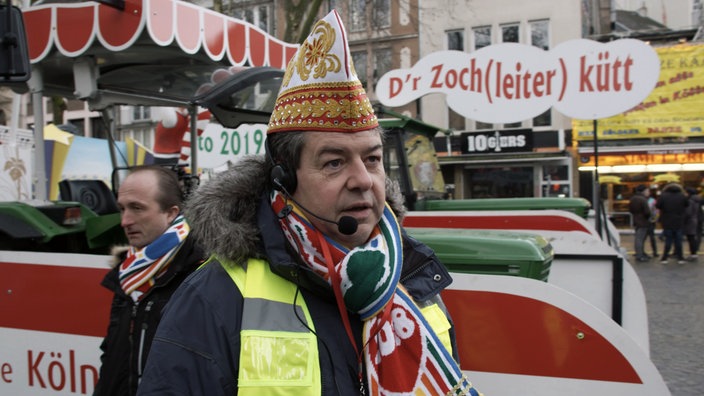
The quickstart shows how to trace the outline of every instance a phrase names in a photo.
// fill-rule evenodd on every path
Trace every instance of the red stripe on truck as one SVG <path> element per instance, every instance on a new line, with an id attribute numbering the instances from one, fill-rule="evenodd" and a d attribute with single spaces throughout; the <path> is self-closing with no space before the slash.
<path id="1" fill-rule="evenodd" d="M 87 268 L 1 262 L 0 267 L 0 320 L 0 327 L 23 329 L 101 337 L 106 335 L 112 298 L 112 293 L 100 285 L 108 269 Z"/>

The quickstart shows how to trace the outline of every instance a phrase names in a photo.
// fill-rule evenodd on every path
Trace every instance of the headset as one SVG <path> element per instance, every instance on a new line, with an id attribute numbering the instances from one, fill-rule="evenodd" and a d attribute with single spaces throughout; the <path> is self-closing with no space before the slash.
<path id="1" fill-rule="evenodd" d="M 289 197 L 294 194 L 297 186 L 297 180 L 295 172 L 291 172 L 285 164 L 274 160 L 269 143 L 268 137 L 265 141 L 265 150 L 268 157 L 274 165 L 270 173 L 270 181 L 275 190 L 279 191 L 285 194 Z"/>

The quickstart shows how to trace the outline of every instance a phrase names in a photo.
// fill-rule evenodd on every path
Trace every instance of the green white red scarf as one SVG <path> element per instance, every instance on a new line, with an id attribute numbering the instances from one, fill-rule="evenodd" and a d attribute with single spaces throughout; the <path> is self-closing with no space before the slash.
<path id="1" fill-rule="evenodd" d="M 190 228 L 182 215 L 178 215 L 168 229 L 160 236 L 150 244 L 140 249 L 129 248 L 126 259 L 119 266 L 119 278 L 121 286 L 125 293 L 132 296 L 137 301 L 142 294 L 152 287 L 157 277 L 165 271 L 181 245 L 188 235 Z M 143 293 L 132 293 L 138 289 Z"/>
<path id="2" fill-rule="evenodd" d="M 372 395 L 479 395 L 464 375 L 451 355 L 443 345 L 410 297 L 398 286 L 402 267 L 402 244 L 400 227 L 394 214 L 387 204 L 379 224 L 365 244 L 350 250 L 325 236 L 312 226 L 303 212 L 292 202 L 287 202 L 281 193 L 273 192 L 272 197 L 272 207 L 278 214 L 288 205 L 293 209 L 290 214 L 280 220 L 284 234 L 310 268 L 332 284 L 341 311 L 345 309 L 358 313 L 364 322 L 363 335 L 363 359 L 366 366 L 368 388 Z M 341 312 L 350 339 L 357 350 L 345 312 Z"/>

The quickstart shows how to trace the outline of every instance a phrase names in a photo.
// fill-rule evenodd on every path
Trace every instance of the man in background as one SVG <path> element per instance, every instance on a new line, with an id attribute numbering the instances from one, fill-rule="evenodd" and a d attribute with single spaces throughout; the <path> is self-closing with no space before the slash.
<path id="1" fill-rule="evenodd" d="M 121 216 L 121 225 L 128 239 L 129 247 L 115 251 L 115 267 L 105 276 L 102 285 L 114 293 L 107 334 L 101 345 L 102 350 L 100 376 L 94 392 L 95 396 L 112 395 L 126 396 L 135 394 L 157 325 L 160 321 L 162 309 L 181 282 L 204 261 L 204 254 L 189 235 L 190 228 L 181 213 L 183 195 L 175 172 L 167 168 L 156 166 L 141 166 L 133 169 L 120 186 L 117 201 Z"/>
<path id="2" fill-rule="evenodd" d="M 674 244 L 674 252 L 679 264 L 685 264 L 685 260 L 683 254 L 683 231 L 686 214 L 686 209 L 689 205 L 688 199 L 685 195 L 681 186 L 675 183 L 672 183 L 665 186 L 662 193 L 657 201 L 656 206 L 660 211 L 660 220 L 665 238 L 665 245 L 661 262 L 667 265 L 670 251 Z"/>
<path id="3" fill-rule="evenodd" d="M 653 187 L 649 192 L 649 196 L 647 196 L 648 204 L 650 210 L 650 214 L 649 225 L 648 230 L 646 234 L 646 244 L 649 239 L 652 252 L 652 257 L 658 257 L 657 239 L 655 233 L 656 226 L 659 219 L 659 211 L 656 207 L 657 197 L 658 193 L 657 188 Z"/>
<path id="4" fill-rule="evenodd" d="M 635 256 L 637 261 L 642 262 L 647 261 L 651 258 L 644 253 L 644 244 L 650 224 L 650 216 L 651 214 L 647 199 L 647 195 L 649 195 L 649 190 L 643 184 L 636 186 L 635 193 L 631 198 L 629 202 L 629 211 L 632 216 L 633 223 L 635 230 Z"/>
<path id="5" fill-rule="evenodd" d="M 690 254 L 687 258 L 690 261 L 696 261 L 698 258 L 698 251 L 701 240 L 701 236 L 702 222 L 704 213 L 701 208 L 702 202 L 700 197 L 695 189 L 691 187 L 687 187 L 686 190 L 688 196 L 689 204 L 687 208 L 684 230 L 688 243 Z"/>

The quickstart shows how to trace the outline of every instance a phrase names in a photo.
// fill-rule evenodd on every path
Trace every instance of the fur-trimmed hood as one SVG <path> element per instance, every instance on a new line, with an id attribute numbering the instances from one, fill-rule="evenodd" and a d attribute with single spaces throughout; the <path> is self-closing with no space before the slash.
<path id="1" fill-rule="evenodd" d="M 129 250 L 129 245 L 117 245 L 112 247 L 110 251 L 111 259 L 109 264 L 111 268 L 118 266 L 125 258 Z"/>
<path id="2" fill-rule="evenodd" d="M 204 182 L 188 199 L 185 206 L 184 214 L 191 227 L 191 233 L 208 254 L 212 254 L 235 261 L 253 257 L 263 257 L 264 253 L 261 248 L 261 234 L 258 224 L 258 209 L 262 195 L 269 191 L 270 185 L 264 156 L 249 156 L 242 159 L 229 169 L 217 175 L 211 180 Z M 400 222 L 405 210 L 403 200 L 398 184 L 387 179 L 386 188 L 387 201 L 398 217 Z"/>

